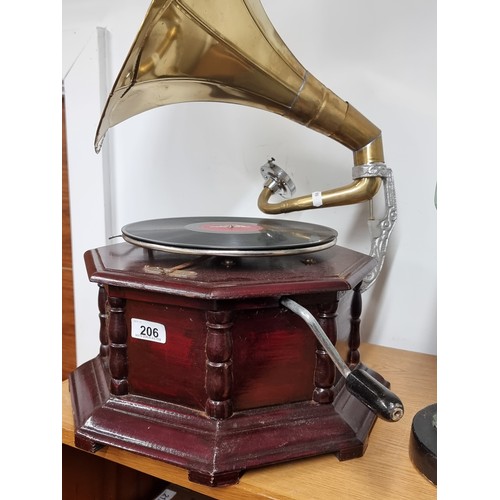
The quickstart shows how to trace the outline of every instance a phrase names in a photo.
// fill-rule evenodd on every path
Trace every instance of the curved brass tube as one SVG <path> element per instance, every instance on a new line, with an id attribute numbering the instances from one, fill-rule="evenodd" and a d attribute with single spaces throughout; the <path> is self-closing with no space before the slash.
<path id="1" fill-rule="evenodd" d="M 269 201 L 274 192 L 265 186 L 258 199 L 258 206 L 261 211 L 268 214 L 276 214 L 317 208 L 321 208 L 354 204 L 370 200 L 376 195 L 382 184 L 381 177 L 365 177 L 354 181 L 348 185 L 308 195 L 285 200 L 275 203 L 270 203 Z M 355 166 L 366 165 L 373 163 L 384 163 L 382 140 L 381 135 L 364 147 L 359 150 L 354 152 L 354 162 Z"/>
<path id="2" fill-rule="evenodd" d="M 276 203 L 269 203 L 269 200 L 274 193 L 271 189 L 265 187 L 262 191 L 258 199 L 258 206 L 261 211 L 268 214 L 277 214 L 310 209 L 354 204 L 371 199 L 378 191 L 382 182 L 379 177 L 374 177 L 370 178 L 364 178 L 355 180 L 349 185 L 329 190 L 313 195 L 308 195 L 286 200 Z M 322 205 L 315 204 L 315 199 L 322 199 Z"/>

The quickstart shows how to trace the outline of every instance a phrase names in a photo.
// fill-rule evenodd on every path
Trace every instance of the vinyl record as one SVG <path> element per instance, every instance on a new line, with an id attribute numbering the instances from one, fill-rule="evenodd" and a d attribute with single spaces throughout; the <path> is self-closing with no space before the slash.
<path id="1" fill-rule="evenodd" d="M 329 227 L 308 223 L 274 219 L 227 217 L 185 217 L 141 221 L 129 224 L 122 228 L 122 235 L 125 240 L 133 244 L 157 250 L 181 253 L 221 255 L 276 255 L 317 251 L 335 245 L 337 232 Z"/>

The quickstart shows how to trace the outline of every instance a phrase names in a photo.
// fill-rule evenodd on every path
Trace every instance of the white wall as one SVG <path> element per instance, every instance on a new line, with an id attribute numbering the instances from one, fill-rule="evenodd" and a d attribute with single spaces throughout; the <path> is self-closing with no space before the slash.
<path id="1" fill-rule="evenodd" d="M 88 282 L 82 256 L 85 250 L 106 244 L 108 235 L 119 234 L 123 224 L 149 218 L 215 214 L 260 216 L 255 202 L 263 186 L 258 168 L 271 156 L 293 177 L 299 195 L 350 183 L 351 177 L 352 153 L 333 141 L 278 116 L 251 108 L 216 103 L 171 105 L 136 116 L 110 130 L 100 156 L 93 152 L 93 141 L 102 106 L 101 85 L 109 90 L 137 31 L 149 4 L 148 0 L 63 0 L 63 74 L 67 107 L 68 145 L 74 261 L 78 364 L 98 354 L 97 286 Z M 386 163 L 394 172 L 399 216 L 389 246 L 385 267 L 376 285 L 364 294 L 362 333 L 363 341 L 420 352 L 436 353 L 436 210 L 433 202 L 436 183 L 436 6 L 434 0 L 352 0 L 348 2 L 329 0 L 291 1 L 283 0 L 261 0 L 278 33 L 305 68 L 375 123 L 383 132 Z M 339 232 L 338 244 L 368 253 L 369 239 L 366 223 L 367 207 L 359 205 L 295 213 L 279 217 L 329 225 Z M 105 66 L 111 76 L 106 81 Z"/>

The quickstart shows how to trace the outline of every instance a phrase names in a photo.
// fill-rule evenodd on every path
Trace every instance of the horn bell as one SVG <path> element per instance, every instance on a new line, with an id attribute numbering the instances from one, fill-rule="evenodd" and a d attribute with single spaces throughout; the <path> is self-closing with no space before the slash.
<path id="1" fill-rule="evenodd" d="M 332 138 L 353 151 L 355 165 L 384 161 L 380 130 L 352 106 L 340 98 L 304 69 L 279 36 L 267 16 L 259 0 L 153 0 L 109 96 L 99 123 L 94 144 L 96 152 L 100 151 L 107 130 L 135 115 L 168 104 L 196 101 L 234 103 L 258 108 L 281 115 Z M 348 186 L 330 191 L 331 204 L 349 204 L 372 198 L 380 185 L 380 178 L 358 180 Z"/>

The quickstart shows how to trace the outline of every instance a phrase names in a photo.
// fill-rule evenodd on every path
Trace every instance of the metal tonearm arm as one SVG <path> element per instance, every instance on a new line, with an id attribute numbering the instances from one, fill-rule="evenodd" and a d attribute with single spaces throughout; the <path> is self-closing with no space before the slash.
<path id="1" fill-rule="evenodd" d="M 317 192 L 304 196 L 291 199 L 296 189 L 295 185 L 289 175 L 274 162 L 273 157 L 259 170 L 266 181 L 258 201 L 259 208 L 266 213 L 276 214 L 309 209 L 351 204 L 373 199 L 378 189 L 379 184 L 382 183 L 384 188 L 385 212 L 383 218 L 379 220 L 373 219 L 372 214 L 368 220 L 371 237 L 370 256 L 374 258 L 377 263 L 375 269 L 363 280 L 360 290 L 364 292 L 373 285 L 380 273 L 384 262 L 389 239 L 397 217 L 396 197 L 392 170 L 382 162 L 377 162 L 353 166 L 353 183 L 349 186 L 336 190 L 321 192 Z M 279 194 L 284 200 L 277 203 L 269 203 L 269 199 L 274 194 Z M 369 188 L 367 196 L 367 187 L 365 183 L 373 182 L 373 191 Z"/>
<path id="2" fill-rule="evenodd" d="M 296 189 L 293 182 L 287 173 L 274 163 L 274 159 L 270 159 L 261 169 L 261 173 L 267 181 L 258 199 L 258 206 L 261 211 L 268 214 L 278 214 L 317 208 L 323 208 L 360 203 L 372 199 L 379 190 L 381 182 L 377 177 L 358 178 L 348 185 L 320 192 L 315 192 L 309 195 L 291 198 Z M 271 203 L 269 201 L 273 194 L 278 194 L 285 199 L 279 202 Z"/>

